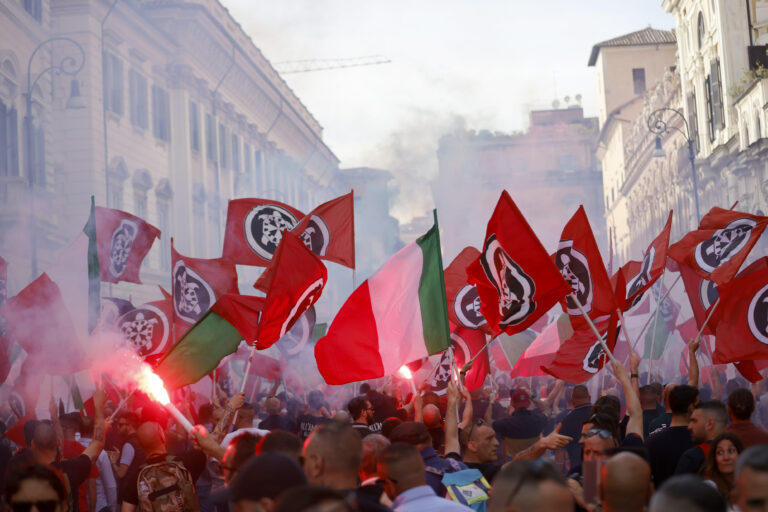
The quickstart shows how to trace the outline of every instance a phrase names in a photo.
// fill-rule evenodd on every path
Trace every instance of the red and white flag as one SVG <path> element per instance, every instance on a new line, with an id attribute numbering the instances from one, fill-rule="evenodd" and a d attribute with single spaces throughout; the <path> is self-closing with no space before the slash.
<path id="1" fill-rule="evenodd" d="M 465 374 L 465 386 L 470 392 L 481 387 L 486 377 L 490 372 L 490 364 L 488 351 L 485 347 L 486 343 L 486 335 L 481 331 L 459 327 L 454 328 L 451 333 L 451 341 L 455 360 L 458 368 L 461 368 L 474 357 L 472 368 Z"/>
<path id="2" fill-rule="evenodd" d="M 518 359 L 511 371 L 511 377 L 522 377 L 545 376 L 546 374 L 541 368 L 550 365 L 561 345 L 560 330 L 558 327 L 558 322 L 551 322 L 535 339 L 526 349 Z"/>
<path id="3" fill-rule="evenodd" d="M 713 357 L 715 363 L 723 363 L 753 360 L 768 359 L 768 258 L 761 258 L 753 263 L 731 281 L 718 286 L 720 301 L 716 310 L 716 315 L 719 319 L 716 329 L 716 346 Z"/>
<path id="4" fill-rule="evenodd" d="M 688 297 L 693 313 L 693 319 L 696 325 L 697 332 L 703 327 L 710 307 L 714 304 L 719 296 L 718 290 L 714 282 L 703 278 L 685 264 L 679 264 L 678 268 L 681 275 L 686 293 Z M 703 328 L 702 335 L 714 334 L 711 328 L 708 326 Z"/>
<path id="5" fill-rule="evenodd" d="M 173 301 L 169 296 L 164 299 L 143 304 L 125 313 L 117 319 L 116 325 L 126 344 L 134 349 L 139 356 L 151 365 L 158 361 L 183 333 L 175 333 L 173 323 Z"/>
<path id="6" fill-rule="evenodd" d="M 305 215 L 298 210 L 288 205 L 274 200 L 253 198 L 229 200 L 223 248 L 223 259 L 235 264 L 258 266 L 267 266 L 271 260 L 280 243 L 284 231 L 291 231 Z"/>
<path id="7" fill-rule="evenodd" d="M 327 281 L 327 270 L 320 260 L 303 242 L 298 236 L 291 232 L 284 232 L 279 247 L 270 265 L 272 277 L 259 325 L 256 345 L 259 350 L 267 348 L 284 336 L 301 316 L 318 300 Z"/>
<path id="8" fill-rule="evenodd" d="M 687 234 L 679 241 L 669 248 L 668 256 L 681 264 L 688 265 L 695 273 L 720 285 L 730 280 L 737 272 L 768 224 L 768 217 L 753 215 L 746 213 L 714 207 L 702 219 L 698 229 Z"/>
<path id="9" fill-rule="evenodd" d="M 353 190 L 349 193 L 319 205 L 302 219 L 292 231 L 298 235 L 311 251 L 324 260 L 331 261 L 355 269 L 354 203 Z"/>
<path id="10" fill-rule="evenodd" d="M 229 293 L 238 294 L 237 274 L 235 265 L 221 258 L 215 259 L 202 259 L 183 256 L 176 251 L 171 239 L 172 267 L 172 293 L 174 309 L 174 315 L 177 325 L 184 331 L 175 333 L 178 337 L 201 318 L 216 302 L 220 296 Z"/>
<path id="11" fill-rule="evenodd" d="M 642 262 L 630 261 L 621 268 L 626 279 L 626 303 L 622 309 L 625 311 L 640 302 L 644 294 L 663 273 L 666 265 L 670 237 L 673 212 L 670 211 L 667 221 L 661 232 L 646 249 Z"/>
<path id="12" fill-rule="evenodd" d="M 160 238 L 161 234 L 160 230 L 140 218 L 123 211 L 101 207 L 95 207 L 96 231 L 101 281 L 115 283 L 123 281 L 141 284 L 139 274 L 141 265 L 156 238 Z"/>
<path id="13" fill-rule="evenodd" d="M 573 335 L 560 346 L 554 359 L 548 366 L 542 366 L 543 370 L 556 378 L 570 383 L 577 384 L 587 381 L 601 370 L 608 357 L 603 348 L 601 341 L 597 339 L 594 333 L 590 328 L 583 330 L 576 330 Z M 613 350 L 617 340 L 620 327 L 617 320 L 618 316 L 615 312 L 611 315 L 597 320 L 596 326 L 610 350 Z"/>
<path id="14" fill-rule="evenodd" d="M 494 333 L 506 332 L 510 334 L 521 332 L 546 313 L 564 296 L 571 291 L 571 287 L 566 283 L 539 240 L 507 192 L 503 191 L 488 225 L 482 254 L 467 268 L 468 282 L 476 286 L 481 300 L 481 311 Z"/>
<path id="15" fill-rule="evenodd" d="M 491 334 L 492 332 L 481 312 L 481 302 L 476 287 L 468 283 L 466 268 L 480 257 L 480 251 L 473 247 L 465 247 L 446 268 L 444 272 L 449 319 L 452 324 L 469 329 L 480 329 Z"/>
<path id="16" fill-rule="evenodd" d="M 589 316 L 593 319 L 607 315 L 618 308 L 613 286 L 604 265 L 583 206 L 581 205 L 563 229 L 557 251 L 553 257 L 555 264 L 570 287 L 572 293 Z M 569 294 L 561 299 L 561 305 L 570 318 L 575 329 L 585 329 L 588 325 L 576 301 Z"/>

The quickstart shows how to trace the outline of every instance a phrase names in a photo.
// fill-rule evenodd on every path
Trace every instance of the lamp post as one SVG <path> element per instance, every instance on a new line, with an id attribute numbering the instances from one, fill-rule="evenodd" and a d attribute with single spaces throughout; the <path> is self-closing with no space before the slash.
<path id="1" fill-rule="evenodd" d="M 27 69 L 27 87 L 25 95 L 25 104 L 26 108 L 24 122 L 25 144 L 24 151 L 28 185 L 30 192 L 30 207 L 31 261 L 32 279 L 37 278 L 37 239 L 35 231 L 36 226 L 34 200 L 34 187 L 36 183 L 36 171 L 33 167 L 33 146 L 34 134 L 32 105 L 33 101 L 32 97 L 34 89 L 41 77 L 50 72 L 54 75 L 64 74 L 75 77 L 85 65 L 85 52 L 82 46 L 73 39 L 61 36 L 48 39 L 40 43 L 34 50 L 29 59 Z M 63 56 L 58 62 L 52 61 L 49 66 L 42 70 L 33 77 L 31 69 L 34 60 L 39 51 L 45 46 L 56 42 L 63 42 L 74 46 L 79 54 L 74 57 L 70 56 Z M 85 108 L 84 100 L 80 95 L 79 84 L 77 80 L 73 78 L 70 85 L 70 96 L 66 104 L 66 109 L 80 109 Z"/>
<path id="2" fill-rule="evenodd" d="M 652 154 L 655 157 L 663 157 L 665 153 L 662 146 L 661 135 L 666 134 L 670 127 L 667 122 L 662 117 L 664 112 L 669 112 L 680 117 L 685 128 L 685 132 L 676 126 L 670 126 L 680 133 L 685 137 L 687 143 L 692 175 L 692 184 L 695 207 L 696 219 L 697 225 L 701 218 L 699 206 L 697 178 L 695 163 L 695 150 L 694 146 L 695 142 L 691 136 L 689 126 L 682 112 L 673 108 L 663 107 L 652 112 L 647 119 L 647 125 L 650 132 L 656 134 L 655 148 Z"/>

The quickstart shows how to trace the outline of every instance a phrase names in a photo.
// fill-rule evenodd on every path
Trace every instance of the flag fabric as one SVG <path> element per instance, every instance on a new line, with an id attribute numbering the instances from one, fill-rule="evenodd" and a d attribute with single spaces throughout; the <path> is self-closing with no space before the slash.
<path id="1" fill-rule="evenodd" d="M 355 268 L 354 204 L 353 191 L 322 204 L 315 208 L 300 221 L 292 231 L 297 234 L 312 252 L 322 259 L 340 264 L 350 268 Z"/>
<path id="2" fill-rule="evenodd" d="M 88 239 L 87 259 L 88 265 L 88 333 L 94 332 L 99 323 L 101 310 L 100 303 L 101 288 L 100 279 L 101 270 L 99 261 L 96 219 L 95 198 L 91 195 L 91 206 L 89 218 L 83 230 Z"/>
<path id="3" fill-rule="evenodd" d="M 507 357 L 501 345 L 497 342 L 493 342 L 488 349 L 492 360 L 492 369 L 503 373 L 507 373 L 512 371 L 511 361 Z"/>
<path id="4" fill-rule="evenodd" d="M 203 259 L 187 257 L 177 252 L 171 238 L 172 270 L 172 292 L 174 317 L 187 325 L 182 327 L 183 331 L 200 319 L 203 315 L 222 295 L 230 293 L 238 293 L 238 279 L 235 265 L 223 259 Z"/>
<path id="5" fill-rule="evenodd" d="M 168 349 L 172 346 L 177 338 L 174 332 L 173 321 L 173 303 L 168 297 L 164 299 L 143 304 L 124 313 L 117 319 L 116 325 L 126 345 L 132 348 L 139 356 L 150 364 L 154 363 L 165 354 Z"/>
<path id="6" fill-rule="evenodd" d="M 555 264 L 572 291 L 560 300 L 563 310 L 568 314 L 575 329 L 584 329 L 588 327 L 587 321 L 584 317 L 577 301 L 592 319 L 608 315 L 618 307 L 614 292 L 614 287 L 606 271 L 584 208 L 581 205 L 563 229 L 557 251 L 553 257 Z"/>
<path id="7" fill-rule="evenodd" d="M 43 273 L 15 296 L 7 300 L 0 312 L 8 321 L 7 331 L 9 339 L 18 343 L 37 364 L 41 372 L 56 375 L 65 375 L 88 367 L 90 363 L 66 306 L 59 287 L 46 273 Z"/>
<path id="8" fill-rule="evenodd" d="M 480 310 L 480 299 L 476 287 L 468 283 L 466 269 L 471 263 L 480 257 L 480 251 L 473 247 L 465 247 L 445 269 L 444 274 L 448 307 L 449 321 L 455 325 L 470 329 L 482 329 L 490 335 L 492 332 Z"/>
<path id="9" fill-rule="evenodd" d="M 714 282 L 704 278 L 699 275 L 687 265 L 683 264 L 679 264 L 678 268 L 693 312 L 693 318 L 697 327 L 697 331 L 702 328 L 707 317 L 708 310 L 715 302 L 719 296 L 718 290 Z M 704 334 L 714 334 L 712 330 L 707 325 L 702 332 Z"/>
<path id="10" fill-rule="evenodd" d="M 259 324 L 261 315 L 265 305 L 265 299 L 261 297 L 233 294 L 224 294 L 212 308 L 216 313 L 236 328 L 241 334 L 246 343 L 253 345 L 258 335 Z"/>
<path id="11" fill-rule="evenodd" d="M 702 219 L 698 229 L 687 234 L 679 241 L 669 248 L 669 257 L 682 264 L 687 265 L 702 278 L 708 279 L 720 285 L 730 280 L 737 272 L 768 224 L 768 217 L 753 215 L 746 213 L 714 207 Z"/>
<path id="12" fill-rule="evenodd" d="M 524 330 L 544 314 L 571 290 L 524 217 L 505 189 L 502 193 L 488 224 L 482 254 L 467 269 L 468 283 L 476 285 L 481 302 L 481 312 L 495 334 L 504 331 L 510 334 Z"/>
<path id="13" fill-rule="evenodd" d="M 315 355 L 320 372 L 328 384 L 342 384 L 394 374 L 403 364 L 446 350 L 451 344 L 437 217 L 435 213 L 435 225 L 425 234 L 396 253 L 372 276 L 353 292 L 338 312 L 326 335 L 315 344 Z"/>
<path id="14" fill-rule="evenodd" d="M 272 277 L 258 328 L 258 334 L 256 345 L 258 349 L 266 349 L 286 334 L 296 322 L 319 298 L 327 281 L 327 270 L 320 259 L 307 247 L 297 235 L 292 232 L 285 232 L 282 236 L 282 240 L 269 267 Z"/>
<path id="15" fill-rule="evenodd" d="M 752 360 L 768 359 L 768 258 L 761 258 L 753 263 L 731 281 L 718 286 L 720 297 L 717 313 L 720 319 L 716 328 L 716 347 L 713 355 L 714 363 L 722 363 Z"/>
<path id="16" fill-rule="evenodd" d="M 561 344 L 561 340 L 557 322 L 552 322 L 546 329 L 533 340 L 516 361 L 511 371 L 511 377 L 524 377 L 543 376 L 547 375 L 541 368 L 550 364 L 553 360 Z"/>
<path id="17" fill-rule="evenodd" d="M 247 198 L 229 201 L 226 226 L 223 247 L 223 258 L 231 263 L 256 266 L 267 266 L 271 260 L 281 241 L 283 232 L 293 230 L 305 216 L 302 212 L 286 204 L 268 199 Z"/>
<path id="18" fill-rule="evenodd" d="M 460 369 L 474 357 L 472 368 L 466 373 L 464 382 L 466 387 L 470 392 L 481 387 L 490 371 L 490 364 L 488 351 L 485 347 L 486 343 L 486 335 L 481 331 L 466 328 L 459 326 L 453 329 L 451 333 L 451 339 L 456 365 Z"/>
<path id="19" fill-rule="evenodd" d="M 625 276 L 627 283 L 627 290 L 625 310 L 639 302 L 644 294 L 663 273 L 665 269 L 671 231 L 673 212 L 670 211 L 665 225 L 661 232 L 646 249 L 642 262 L 631 267 L 627 265 L 621 268 L 626 268 Z"/>
<path id="20" fill-rule="evenodd" d="M 663 357 L 667 342 L 670 336 L 677 326 L 677 320 L 680 310 L 680 306 L 667 294 L 661 302 L 658 302 L 662 296 L 666 293 L 666 289 L 660 281 L 657 286 L 651 289 L 655 300 L 659 304 L 657 314 L 659 318 L 653 318 L 645 335 L 644 351 L 643 358 L 657 360 Z"/>
<path id="21" fill-rule="evenodd" d="M 161 236 L 160 230 L 138 217 L 119 210 L 101 207 L 95 207 L 95 223 L 101 281 L 115 283 L 123 281 L 141 284 L 139 276 L 140 268 L 155 239 Z"/>
<path id="22" fill-rule="evenodd" d="M 745 360 L 747 361 L 733 362 L 734 366 L 742 376 L 750 382 L 754 383 L 758 382 L 764 378 L 759 372 L 755 362 L 751 360 Z"/>
<path id="23" fill-rule="evenodd" d="M 602 369 L 607 358 L 600 340 L 596 339 L 594 332 L 590 329 L 576 330 L 573 335 L 560 346 L 552 362 L 548 366 L 541 366 L 545 372 L 557 378 L 573 384 L 578 384 L 588 380 Z M 612 315 L 598 319 L 596 326 L 610 350 L 614 348 L 618 337 L 620 326 L 617 320 L 618 316 L 615 311 Z"/>
<path id="24" fill-rule="evenodd" d="M 283 357 L 288 360 L 300 356 L 309 343 L 311 343 L 313 331 L 316 323 L 316 314 L 314 304 L 300 317 L 289 331 L 279 339 L 275 346 L 279 349 Z"/>
<path id="25" fill-rule="evenodd" d="M 136 308 L 130 301 L 114 297 L 102 297 L 100 303 L 100 315 L 97 329 L 100 331 L 112 331 L 117 330 L 117 322 L 120 317 L 131 310 Z"/>

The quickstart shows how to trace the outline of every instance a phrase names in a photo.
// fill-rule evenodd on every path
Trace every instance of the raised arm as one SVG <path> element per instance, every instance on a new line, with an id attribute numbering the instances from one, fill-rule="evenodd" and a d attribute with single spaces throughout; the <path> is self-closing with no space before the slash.
<path id="1" fill-rule="evenodd" d="M 103 411 L 104 405 L 106 402 L 107 396 L 105 392 L 102 388 L 96 388 L 93 393 L 94 407 L 94 420 L 93 439 L 83 452 L 86 455 L 91 459 L 92 463 L 95 463 L 105 444 L 105 438 L 107 430 L 112 422 L 105 421 Z"/>
<path id="2" fill-rule="evenodd" d="M 471 424 L 473 420 L 473 405 L 470 393 L 463 385 L 459 391 L 465 403 L 462 419 L 458 426 L 459 430 L 465 428 Z"/>
<path id="3" fill-rule="evenodd" d="M 698 387 L 699 383 L 699 367 L 696 352 L 700 345 L 700 337 L 698 337 L 688 343 L 689 368 L 688 379 L 688 384 L 694 387 Z"/>
<path id="4" fill-rule="evenodd" d="M 447 393 L 447 399 L 445 423 L 445 448 L 444 455 L 452 452 L 456 453 L 460 453 L 460 447 L 458 435 L 458 427 L 457 406 L 459 398 L 459 392 L 454 382 L 452 380 L 448 382 Z"/>
<path id="5" fill-rule="evenodd" d="M 213 432 L 211 433 L 211 437 L 219 444 L 225 436 L 228 429 L 232 422 L 234 415 L 245 403 L 245 397 L 244 393 L 237 393 L 230 398 L 226 405 L 224 414 L 215 427 Z"/>
<path id="6" fill-rule="evenodd" d="M 626 403 L 629 416 L 629 420 L 627 425 L 626 434 L 634 433 L 641 439 L 643 439 L 643 415 L 638 393 L 634 389 L 627 369 L 624 365 L 617 361 L 612 364 L 615 376 L 622 386 L 625 396 Z"/>

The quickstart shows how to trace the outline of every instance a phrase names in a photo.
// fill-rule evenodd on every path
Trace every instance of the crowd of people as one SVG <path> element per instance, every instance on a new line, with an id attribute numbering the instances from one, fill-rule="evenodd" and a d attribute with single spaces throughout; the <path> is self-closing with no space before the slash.
<path id="1" fill-rule="evenodd" d="M 137 394 L 118 410 L 101 389 L 94 393 L 94 415 L 62 411 L 52 400 L 49 419 L 26 419 L 13 426 L 23 433 L 23 441 L 5 434 L 0 444 L 3 508 L 11 512 L 202 511 L 454 511 L 666 511 L 768 511 L 768 391 L 764 380 L 756 385 L 712 371 L 701 384 L 695 362 L 679 382 L 659 383 L 639 372 L 641 360 L 632 354 L 627 368 L 619 363 L 609 364 L 612 375 L 596 397 L 583 385 L 574 386 L 549 378 L 517 379 L 468 392 L 461 381 L 452 381 L 441 391 L 424 389 L 405 396 L 390 379 L 373 386 L 367 382 L 331 400 L 319 389 L 300 396 L 277 387 L 247 399 L 241 392 L 192 409 L 182 400 L 178 407 L 196 426 L 188 433 L 160 406 Z M 691 343 L 688 349 L 693 356 L 699 345 Z"/>

